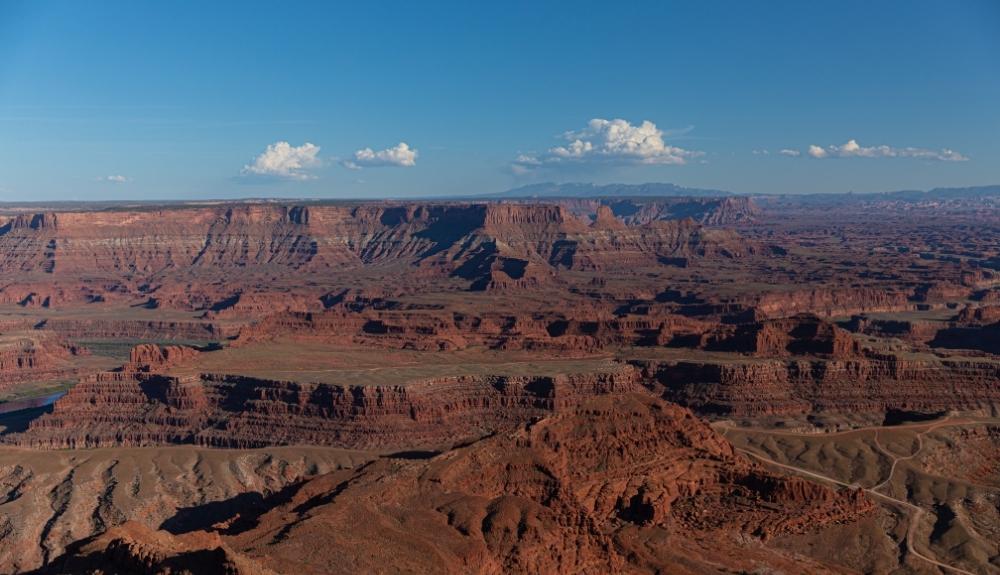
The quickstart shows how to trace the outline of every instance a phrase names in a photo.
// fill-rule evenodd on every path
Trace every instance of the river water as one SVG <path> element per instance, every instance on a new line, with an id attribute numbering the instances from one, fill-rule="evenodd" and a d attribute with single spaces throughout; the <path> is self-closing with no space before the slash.
<path id="1" fill-rule="evenodd" d="M 53 403 L 63 396 L 67 392 L 61 391 L 49 395 L 15 400 L 0 403 L 0 414 L 4 414 L 23 410 L 47 406 Z"/>

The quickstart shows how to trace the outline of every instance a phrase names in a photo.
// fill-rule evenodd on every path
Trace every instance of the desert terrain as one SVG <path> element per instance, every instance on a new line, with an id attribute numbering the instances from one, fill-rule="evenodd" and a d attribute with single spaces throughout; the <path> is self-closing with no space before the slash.
<path id="1" fill-rule="evenodd" d="M 860 573 L 1000 573 L 1000 188 L 840 196 L 676 196 L 654 187 L 578 190 L 550 186 L 483 200 L 280 203 L 276 201 L 150 204 L 0 205 L 0 572 L 7 573 Z"/>

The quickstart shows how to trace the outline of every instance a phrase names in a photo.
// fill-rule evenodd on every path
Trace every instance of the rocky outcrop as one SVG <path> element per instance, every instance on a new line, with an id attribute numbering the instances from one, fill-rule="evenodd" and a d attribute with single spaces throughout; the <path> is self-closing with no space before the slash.
<path id="1" fill-rule="evenodd" d="M 677 347 L 704 347 L 717 325 L 680 315 L 651 313 L 624 317 L 582 306 L 566 312 L 525 314 L 499 313 L 485 310 L 478 314 L 457 313 L 442 309 L 398 310 L 368 303 L 355 306 L 348 302 L 339 302 L 325 312 L 275 314 L 242 329 L 233 345 L 250 345 L 282 337 L 301 337 L 334 343 L 370 345 L 389 348 L 431 350 L 451 350 L 479 346 L 502 350 L 558 351 L 572 353 L 591 352 L 610 346 L 630 346 L 670 345 Z"/>
<path id="2" fill-rule="evenodd" d="M 259 319 L 275 313 L 290 312 L 306 312 L 312 310 L 318 310 L 321 306 L 321 302 L 316 298 L 311 298 L 301 295 L 295 295 L 288 293 L 253 293 L 241 291 L 230 296 L 212 302 L 204 314 L 204 318 L 230 318 Z"/>
<path id="3" fill-rule="evenodd" d="M 80 339 L 166 340 L 218 341 L 233 337 L 239 333 L 240 324 L 222 324 L 210 321 L 186 320 L 165 320 L 151 319 L 147 320 L 113 319 L 73 319 L 53 318 L 44 320 L 37 325 L 37 329 L 54 332 L 65 338 Z"/>
<path id="4" fill-rule="evenodd" d="M 624 365 L 615 371 L 551 376 L 467 376 L 416 382 L 398 386 L 344 386 L 287 382 L 226 375 L 213 375 L 174 377 L 131 371 L 104 373 L 85 378 L 55 404 L 52 412 L 33 421 L 25 432 L 6 436 L 8 443 L 42 448 L 71 448 L 121 446 L 141 446 L 190 443 L 218 447 L 251 447 L 304 444 L 356 448 L 400 449 L 435 448 L 511 428 L 533 418 L 566 409 L 596 395 L 625 393 L 640 388 L 636 371 Z"/>
<path id="5" fill-rule="evenodd" d="M 736 326 L 732 333 L 715 337 L 705 345 L 708 349 L 730 351 L 749 354 L 760 357 L 801 356 L 822 356 L 836 358 L 846 358 L 860 355 L 861 348 L 848 331 L 844 330 L 829 322 L 810 315 L 800 315 L 790 318 L 769 320 Z"/>
<path id="6" fill-rule="evenodd" d="M 243 345 L 289 336 L 321 338 L 332 343 L 352 343 L 384 347 L 432 350 L 484 346 L 492 349 L 579 352 L 592 352 L 616 346 L 671 347 L 734 352 L 762 357 L 804 355 L 850 357 L 860 353 L 860 346 L 849 332 L 825 320 L 806 314 L 788 318 L 738 324 L 724 324 L 673 313 L 659 313 L 649 310 L 628 314 L 613 314 L 596 307 L 589 309 L 582 307 L 564 312 L 523 315 L 483 312 L 478 315 L 460 314 L 441 309 L 422 310 L 412 314 L 407 310 L 379 309 L 371 304 L 356 306 L 341 302 L 325 312 L 276 314 L 243 329 L 233 344 Z"/>
<path id="7" fill-rule="evenodd" d="M 755 311 L 758 318 L 768 318 L 783 317 L 803 313 L 813 314 L 822 317 L 847 316 L 868 312 L 882 312 L 905 311 L 915 309 L 915 305 L 910 299 L 912 294 L 905 291 L 893 291 L 875 288 L 811 288 L 786 291 L 775 291 L 740 299 L 740 304 Z"/>
<path id="8" fill-rule="evenodd" d="M 944 326 L 940 322 L 905 320 L 907 319 L 881 319 L 873 318 L 863 315 L 856 315 L 843 324 L 850 331 L 880 338 L 894 338 L 917 344 L 923 344 L 931 341 Z"/>
<path id="9" fill-rule="evenodd" d="M 0 336 L 0 390 L 23 382 L 43 380 L 65 377 L 72 377 L 76 370 L 71 360 L 76 356 L 84 355 L 88 352 L 83 348 L 69 343 L 57 337 L 27 332 L 20 331 Z"/>
<path id="10" fill-rule="evenodd" d="M 90 575 L 113 575 L 123 573 L 140 573 L 148 575 L 164 575 L 205 573 L 206 569 L 227 575 L 278 575 L 273 571 L 262 567 L 228 548 L 219 535 L 198 533 L 174 536 L 165 531 L 155 531 L 142 523 L 133 521 L 114 527 L 90 540 L 84 541 L 67 549 L 66 556 L 42 569 L 40 573 L 86 573 Z"/>
<path id="11" fill-rule="evenodd" d="M 163 346 L 152 344 L 143 344 L 133 347 L 130 352 L 129 362 L 123 366 L 122 371 L 141 371 L 148 372 L 159 371 L 194 360 L 199 354 L 198 350 L 192 347 L 171 345 Z"/>
<path id="12" fill-rule="evenodd" d="M 868 352 L 864 357 L 849 359 L 750 359 L 711 361 L 683 360 L 659 362 L 634 362 L 661 385 L 664 397 L 705 413 L 748 417 L 767 415 L 794 415 L 825 412 L 834 413 L 882 413 L 890 409 L 926 412 L 961 410 L 996 412 L 1000 409 L 1000 389 L 996 384 L 1000 375 L 1000 361 L 989 359 L 918 357 Z"/>
<path id="13" fill-rule="evenodd" d="M 595 399 L 509 433 L 500 434 L 428 459 L 385 458 L 352 472 L 333 473 L 305 482 L 268 511 L 234 517 L 207 531 L 189 531 L 180 536 L 158 533 L 120 531 L 76 545 L 52 567 L 84 565 L 98 557 L 123 562 L 140 560 L 145 568 L 161 573 L 166 561 L 161 551 L 176 545 L 179 557 L 192 552 L 191 542 L 200 540 L 205 569 L 253 561 L 229 572 L 242 573 L 251 568 L 281 572 L 344 573 L 405 570 L 446 573 L 555 573 L 672 572 L 694 573 L 723 568 L 737 573 L 757 564 L 823 574 L 839 569 L 767 545 L 778 534 L 817 532 L 836 524 L 854 522 L 873 511 L 875 505 L 859 491 L 838 492 L 803 480 L 772 475 L 734 452 L 730 444 L 684 409 L 645 396 L 627 395 Z"/>
<path id="14" fill-rule="evenodd" d="M 65 284 L 49 281 L 25 282 L 20 274 L 12 274 L 7 278 L 9 283 L 0 283 L 0 304 L 16 305 L 27 309 L 54 309 L 96 303 L 114 302 L 123 300 L 122 287 L 113 283 L 91 286 L 75 281 Z M 9 281 L 16 278 L 18 281 Z"/>
<path id="15" fill-rule="evenodd" d="M 990 324 L 1000 322 L 1000 305 L 982 305 L 977 307 L 969 306 L 964 307 L 956 318 L 956 322 L 967 324 Z"/>
<path id="16" fill-rule="evenodd" d="M 850 321 L 843 323 L 850 331 L 876 337 L 901 339 L 922 349 L 931 348 L 957 350 L 972 350 L 996 355 L 1000 355 L 1000 306 L 966 306 L 949 321 L 925 321 L 906 319 L 888 319 L 872 318 L 865 315 L 853 316 Z"/>

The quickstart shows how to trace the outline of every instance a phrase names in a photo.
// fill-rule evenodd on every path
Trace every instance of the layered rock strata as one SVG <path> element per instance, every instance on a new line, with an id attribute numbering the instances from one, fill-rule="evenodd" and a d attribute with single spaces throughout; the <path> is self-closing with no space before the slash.
<path id="1" fill-rule="evenodd" d="M 996 412 L 1000 409 L 1000 361 L 989 358 L 912 358 L 901 355 L 869 353 L 862 357 L 847 359 L 798 358 L 788 359 L 734 359 L 730 361 L 636 361 L 646 374 L 660 384 L 665 398 L 690 407 L 700 412 L 732 416 L 795 415 L 824 412 L 837 413 L 882 413 L 891 409 L 926 412 L 957 410 Z"/>
<path id="2" fill-rule="evenodd" d="M 598 394 L 617 394 L 640 389 L 636 371 L 624 365 L 615 372 L 541 376 L 471 376 L 437 379 L 396 386 L 345 386 L 300 383 L 215 374 L 178 377 L 135 371 L 102 373 L 84 379 L 54 405 L 53 411 L 33 421 L 25 432 L 6 436 L 7 441 L 19 445 L 46 448 L 67 448 L 193 444 L 221 447 L 251 447 L 304 444 L 357 448 L 402 449 L 442 447 L 512 427 L 536 417 L 563 410 Z"/>
<path id="3" fill-rule="evenodd" d="M 652 222 L 610 230 L 603 226 L 589 226 L 557 205 L 473 204 L 379 205 L 350 206 L 313 206 L 243 205 L 166 210 L 21 214 L 0 227 L 0 273 L 18 273 L 27 278 L 51 277 L 52 293 L 71 293 L 60 282 L 78 277 L 99 278 L 118 291 L 142 292 L 144 282 L 170 274 L 174 278 L 196 272 L 214 275 L 227 271 L 273 273 L 280 270 L 310 273 L 325 269 L 386 264 L 403 262 L 453 272 L 478 260 L 507 260 L 506 269 L 533 263 L 548 268 L 591 269 L 655 263 L 657 257 L 738 255 L 751 249 L 733 234 L 722 230 L 705 230 L 691 220 Z M 51 307 L 72 301 L 73 297 L 32 296 L 21 292 L 16 295 Z M 89 289 L 96 290 L 95 282 L 88 281 Z"/>
<path id="4" fill-rule="evenodd" d="M 69 343 L 60 338 L 27 332 L 17 332 L 10 335 L 0 335 L 0 388 L 8 387 L 22 382 L 54 379 L 73 376 L 76 371 L 71 361 L 74 356 L 86 355 L 87 351 L 83 348 Z"/>

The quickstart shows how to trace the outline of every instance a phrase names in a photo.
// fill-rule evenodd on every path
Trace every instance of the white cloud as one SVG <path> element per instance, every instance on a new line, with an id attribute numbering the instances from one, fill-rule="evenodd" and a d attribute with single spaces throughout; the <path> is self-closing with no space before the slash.
<path id="1" fill-rule="evenodd" d="M 511 171 L 516 175 L 523 175 L 529 173 L 533 170 L 542 166 L 543 162 L 533 155 L 521 153 L 517 156 L 511 166 Z"/>
<path id="2" fill-rule="evenodd" d="M 315 178 L 305 170 L 319 166 L 321 162 L 317 156 L 321 147 L 307 142 L 300 146 L 291 146 L 287 141 L 279 141 L 268 146 L 263 153 L 256 157 L 252 163 L 244 166 L 241 174 L 253 176 L 264 176 L 294 180 L 305 180 Z"/>
<path id="3" fill-rule="evenodd" d="M 770 151 L 766 149 L 756 149 L 752 151 L 753 156 L 754 155 L 761 155 L 765 156 L 770 155 Z"/>
<path id="4" fill-rule="evenodd" d="M 129 178 L 123 175 L 110 175 L 98 178 L 98 181 L 120 184 L 126 183 L 130 181 Z"/>
<path id="5" fill-rule="evenodd" d="M 690 159 L 702 156 L 702 152 L 692 151 L 669 145 L 663 140 L 664 132 L 648 120 L 636 126 L 623 119 L 606 120 L 597 118 L 590 121 L 586 129 L 562 134 L 567 144 L 551 148 L 543 154 L 520 154 L 511 165 L 514 172 L 519 173 L 543 166 L 572 163 L 599 162 L 650 165 L 684 165 Z"/>
<path id="6" fill-rule="evenodd" d="M 778 154 L 791 157 L 799 157 L 802 153 L 798 150 L 786 148 L 779 150 Z"/>
<path id="7" fill-rule="evenodd" d="M 815 159 L 832 158 L 911 158 L 940 161 L 968 161 L 967 157 L 958 152 L 946 148 L 938 150 L 911 147 L 897 148 L 886 145 L 873 146 L 869 147 L 861 146 L 856 140 L 852 139 L 842 145 L 832 145 L 825 148 L 815 145 L 810 145 L 808 149 L 808 155 Z"/>
<path id="8" fill-rule="evenodd" d="M 351 159 L 342 161 L 343 166 L 353 169 L 360 169 L 364 167 L 414 167 L 418 156 L 418 150 L 409 147 L 408 143 L 400 142 L 397 146 L 383 150 L 375 151 L 370 148 L 366 148 L 356 151 Z"/>
<path id="9" fill-rule="evenodd" d="M 808 149 L 808 153 L 810 157 L 817 158 L 823 158 L 827 156 L 827 152 L 821 147 L 814 145 L 810 145 Z"/>

